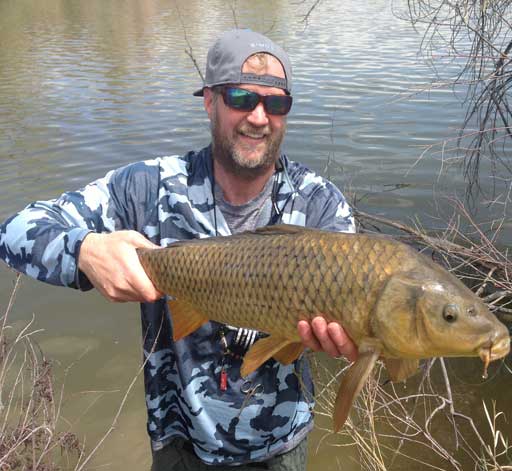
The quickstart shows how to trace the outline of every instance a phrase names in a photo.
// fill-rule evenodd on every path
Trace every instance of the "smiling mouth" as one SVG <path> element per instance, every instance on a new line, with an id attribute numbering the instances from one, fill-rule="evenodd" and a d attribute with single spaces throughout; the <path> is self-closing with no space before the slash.
<path id="1" fill-rule="evenodd" d="M 260 135 L 245 133 L 241 132 L 240 135 L 242 135 L 244 137 L 256 140 L 260 140 L 265 138 L 267 136 L 264 134 Z"/>

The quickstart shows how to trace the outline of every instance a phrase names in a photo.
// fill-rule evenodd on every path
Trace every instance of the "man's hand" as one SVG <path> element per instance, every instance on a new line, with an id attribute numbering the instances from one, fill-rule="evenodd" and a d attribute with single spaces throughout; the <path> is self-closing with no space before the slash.
<path id="1" fill-rule="evenodd" d="M 298 326 L 298 331 L 304 345 L 309 348 L 315 351 L 323 351 L 333 357 L 345 356 L 350 361 L 356 361 L 358 353 L 357 347 L 348 336 L 340 324 L 336 322 L 327 323 L 323 317 L 317 315 L 311 322 L 303 321 L 299 321 Z"/>
<path id="2" fill-rule="evenodd" d="M 157 290 L 149 279 L 140 263 L 135 249 L 143 247 L 148 248 L 159 248 L 136 231 L 119 231 L 106 234 L 91 233 L 86 236 L 81 245 L 78 263 L 78 267 L 88 278 L 95 288 L 110 301 L 119 302 L 135 301 L 144 302 L 152 302 L 161 298 L 164 294 Z"/>

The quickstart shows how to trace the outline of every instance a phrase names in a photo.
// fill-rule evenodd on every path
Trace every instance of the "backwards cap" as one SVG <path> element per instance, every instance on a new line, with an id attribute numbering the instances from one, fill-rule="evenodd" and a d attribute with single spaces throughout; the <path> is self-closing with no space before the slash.
<path id="1" fill-rule="evenodd" d="M 224 33 L 209 50 L 207 55 L 205 80 L 202 88 L 194 93 L 194 96 L 203 96 L 204 87 L 211 87 L 224 84 L 238 84 L 247 83 L 274 87 L 283 89 L 287 94 L 291 93 L 292 78 L 290 61 L 285 51 L 264 35 L 248 30 L 235 29 Z M 242 66 L 248 58 L 257 53 L 267 53 L 277 58 L 283 67 L 285 74 L 285 78 L 268 75 L 261 75 L 250 73 L 242 73 Z"/>

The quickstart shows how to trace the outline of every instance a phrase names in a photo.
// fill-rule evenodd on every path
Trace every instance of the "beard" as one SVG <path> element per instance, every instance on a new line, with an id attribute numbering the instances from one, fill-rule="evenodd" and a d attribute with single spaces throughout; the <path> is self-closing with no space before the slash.
<path id="1" fill-rule="evenodd" d="M 285 126 L 277 131 L 273 131 L 270 125 L 263 127 L 256 127 L 252 126 L 246 122 L 243 122 L 234 129 L 233 137 L 227 136 L 221 132 L 219 121 L 216 112 L 211 121 L 212 142 L 213 156 L 224 169 L 235 175 L 246 178 L 252 178 L 256 175 L 266 173 L 270 167 L 274 167 L 280 156 L 280 148 L 286 128 Z M 241 134 L 248 136 L 264 136 L 264 141 L 254 146 L 243 143 L 235 138 Z"/>

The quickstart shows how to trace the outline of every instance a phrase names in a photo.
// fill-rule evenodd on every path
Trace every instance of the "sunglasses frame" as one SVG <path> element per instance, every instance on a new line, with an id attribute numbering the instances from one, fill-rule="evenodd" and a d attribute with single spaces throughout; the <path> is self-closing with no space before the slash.
<path id="1" fill-rule="evenodd" d="M 277 116 L 286 116 L 289 112 L 292 106 L 293 100 L 291 95 L 260 95 L 259 93 L 244 89 L 239 87 L 233 86 L 223 86 L 221 92 L 223 99 L 225 105 L 232 109 L 239 111 L 246 112 L 251 112 L 260 104 L 258 103 L 263 103 L 264 108 L 266 113 L 270 115 Z M 258 100 L 252 108 L 245 109 L 240 107 L 235 106 L 229 101 L 231 100 L 228 94 L 228 90 L 240 90 L 246 93 L 250 96 L 257 96 Z M 268 110 L 270 106 L 269 101 L 276 98 L 285 98 L 288 103 L 284 106 L 287 107 L 286 112 L 282 113 L 274 113 Z"/>

